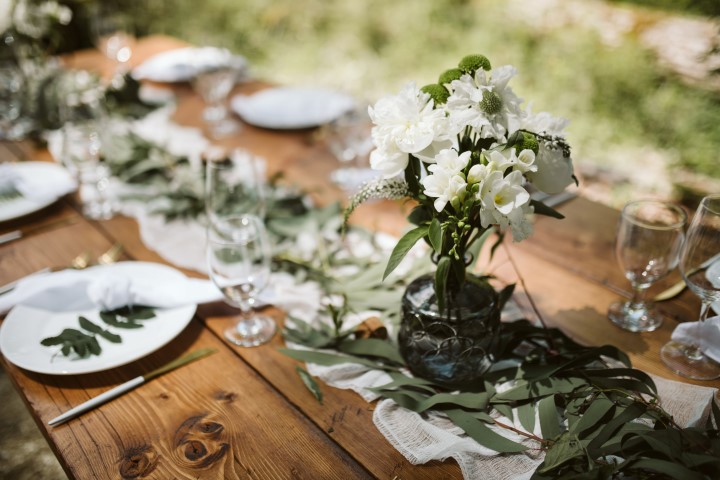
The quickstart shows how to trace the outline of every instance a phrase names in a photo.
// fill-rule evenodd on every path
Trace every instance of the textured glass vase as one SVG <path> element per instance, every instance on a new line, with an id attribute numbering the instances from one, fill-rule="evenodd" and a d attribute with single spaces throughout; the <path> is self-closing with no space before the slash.
<path id="1" fill-rule="evenodd" d="M 445 309 L 439 311 L 432 274 L 415 279 L 407 288 L 402 299 L 402 319 L 398 337 L 400 352 L 413 374 L 450 388 L 469 386 L 479 381 L 494 361 L 492 353 L 496 343 L 501 311 L 498 295 L 489 284 L 469 275 L 465 282 L 447 295 Z"/>

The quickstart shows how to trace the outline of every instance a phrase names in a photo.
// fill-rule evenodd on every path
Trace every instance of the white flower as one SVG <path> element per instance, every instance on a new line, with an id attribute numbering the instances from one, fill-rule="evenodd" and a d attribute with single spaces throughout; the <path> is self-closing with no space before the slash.
<path id="1" fill-rule="evenodd" d="M 12 20 L 13 0 L 0 0 L 0 33 L 3 33 L 7 30 L 12 26 Z"/>
<path id="2" fill-rule="evenodd" d="M 454 201 L 462 200 L 466 191 L 467 184 L 465 178 L 462 174 L 462 170 L 466 167 L 470 158 L 471 152 L 465 152 L 459 156 L 455 150 L 447 149 L 440 152 L 435 159 L 436 163 L 427 167 L 431 174 L 423 178 L 422 183 L 425 188 L 424 193 L 430 197 L 436 198 L 434 205 L 435 209 L 439 212 L 443 210 L 449 201 L 452 205 Z"/>
<path id="3" fill-rule="evenodd" d="M 447 131 L 447 123 L 444 111 L 434 109 L 429 95 L 420 91 L 413 82 L 400 91 L 398 95 L 384 97 L 377 102 L 374 107 L 369 107 L 368 112 L 374 124 L 372 131 L 373 142 L 381 152 L 375 155 L 375 164 L 383 166 L 380 170 L 386 172 L 396 170 L 401 171 L 407 164 L 406 158 L 404 164 L 395 157 L 398 151 L 408 154 L 417 154 L 429 147 L 435 141 L 447 141 L 449 137 Z"/>
<path id="4" fill-rule="evenodd" d="M 395 144 L 389 143 L 378 144 L 376 149 L 370 153 L 370 165 L 372 169 L 380 171 L 387 177 L 392 177 L 403 171 L 407 167 L 409 159 L 408 154 L 399 150 Z"/>
<path id="5" fill-rule="evenodd" d="M 522 239 L 522 233 L 529 230 L 522 222 L 526 222 L 525 215 L 525 206 L 529 204 L 530 196 L 522 185 L 524 180 L 522 174 L 517 170 L 504 177 L 501 171 L 495 171 L 489 175 L 479 193 L 483 208 L 480 213 L 481 224 L 484 228 L 497 223 L 502 229 L 511 226 L 514 238 L 517 242 Z"/>
<path id="6" fill-rule="evenodd" d="M 552 149 L 547 147 L 544 142 L 540 142 L 539 154 L 534 161 L 538 168 L 536 172 L 529 172 L 527 176 L 534 186 L 546 193 L 551 194 L 560 193 L 569 185 L 574 182 L 572 161 L 570 157 L 565 157 L 561 149 L 557 148 Z"/>

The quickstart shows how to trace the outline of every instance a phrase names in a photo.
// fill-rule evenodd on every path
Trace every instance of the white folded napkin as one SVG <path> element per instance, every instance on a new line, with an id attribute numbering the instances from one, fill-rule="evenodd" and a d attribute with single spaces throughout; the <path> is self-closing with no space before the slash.
<path id="1" fill-rule="evenodd" d="M 706 356 L 720 363 L 720 316 L 708 318 L 703 322 L 685 322 L 678 325 L 672 333 L 672 340 L 682 343 L 689 344 L 696 344 L 703 352 Z"/>
<path id="2" fill-rule="evenodd" d="M 146 79 L 161 82 L 175 82 L 192 80 L 199 72 L 217 68 L 228 67 L 233 69 L 241 75 L 247 67 L 247 60 L 242 56 L 232 54 L 229 50 L 213 47 L 188 47 L 162 52 L 152 57 L 133 69 L 132 75 L 136 80 Z"/>
<path id="3" fill-rule="evenodd" d="M 14 290 L 0 297 L 0 312 L 4 312 L 17 305 L 22 305 L 59 312 L 66 311 L 76 311 L 96 308 L 108 310 L 132 304 L 166 308 L 217 301 L 223 297 L 219 289 L 209 280 L 191 279 L 180 274 L 169 276 L 160 271 L 158 276 L 153 274 L 152 268 L 143 270 L 142 275 L 130 275 L 120 270 L 115 271 L 100 266 L 82 270 L 66 270 L 54 273 L 32 275 L 20 280 Z"/>
<path id="4" fill-rule="evenodd" d="M 13 189 L 19 192 L 25 198 L 29 200 L 41 202 L 58 198 L 75 190 L 77 186 L 76 182 L 69 174 L 49 175 L 35 175 L 33 167 L 35 162 L 32 164 L 28 163 L 16 164 L 0 164 L 0 192 Z"/>

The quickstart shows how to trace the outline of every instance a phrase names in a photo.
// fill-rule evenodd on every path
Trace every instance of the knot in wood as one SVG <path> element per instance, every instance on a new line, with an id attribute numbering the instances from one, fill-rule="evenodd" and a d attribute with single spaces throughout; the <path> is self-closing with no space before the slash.
<path id="1" fill-rule="evenodd" d="M 186 443 L 185 446 L 184 453 L 186 458 L 191 461 L 196 461 L 207 455 L 207 449 L 203 443 L 197 440 L 193 440 Z"/>
<path id="2" fill-rule="evenodd" d="M 123 479 L 130 479 L 146 477 L 157 467 L 158 455 L 154 448 L 148 445 L 141 445 L 143 446 L 131 447 L 126 450 L 120 462 L 119 473 Z"/>

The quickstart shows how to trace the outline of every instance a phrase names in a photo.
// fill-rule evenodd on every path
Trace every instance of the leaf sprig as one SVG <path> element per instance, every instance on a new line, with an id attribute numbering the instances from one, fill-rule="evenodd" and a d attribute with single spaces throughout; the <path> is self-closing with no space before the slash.
<path id="1" fill-rule="evenodd" d="M 97 337 L 97 335 L 112 343 L 122 343 L 122 338 L 111 330 L 105 329 L 83 316 L 79 316 L 78 320 L 81 330 L 70 328 L 64 329 L 59 335 L 42 339 L 40 343 L 44 346 L 61 346 L 60 353 L 67 357 L 74 353 L 80 359 L 85 359 L 93 355 L 99 356 L 103 351 Z M 101 311 L 99 315 L 102 321 L 109 326 L 124 329 L 131 329 L 142 328 L 143 324 L 137 321 L 150 319 L 156 316 L 154 309 L 146 306 L 127 306 L 108 311 Z"/>

